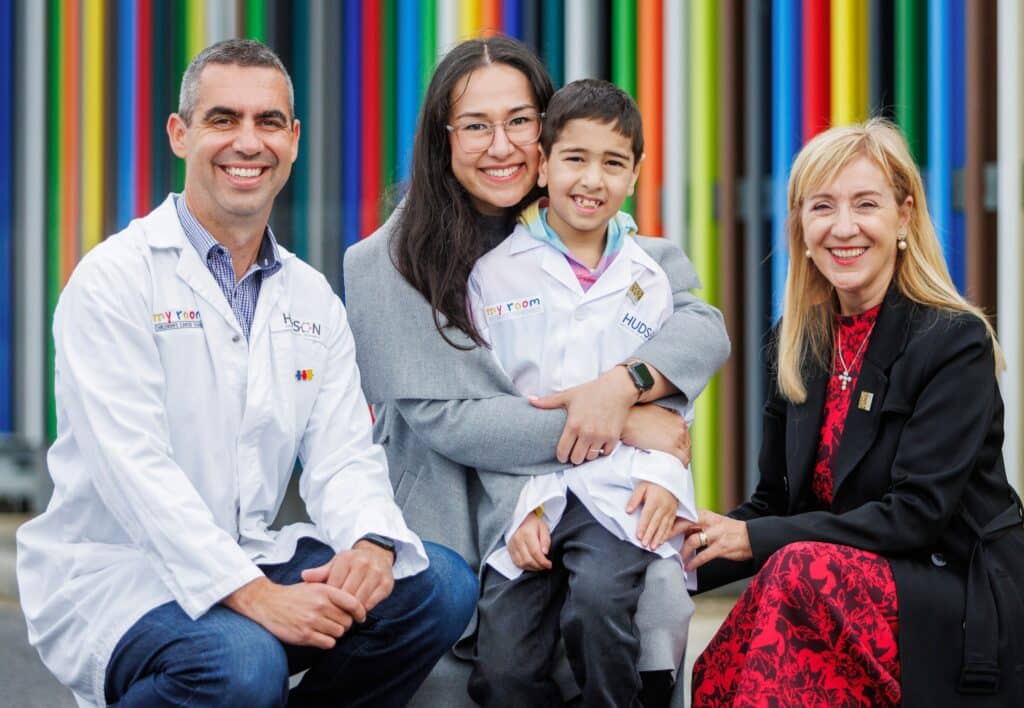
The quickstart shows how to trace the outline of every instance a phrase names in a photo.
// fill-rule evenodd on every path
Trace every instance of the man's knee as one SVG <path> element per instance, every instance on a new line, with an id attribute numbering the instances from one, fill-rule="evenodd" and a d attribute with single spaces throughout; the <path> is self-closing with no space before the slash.
<path id="1" fill-rule="evenodd" d="M 461 556 L 446 547 L 430 543 L 424 543 L 430 564 L 426 572 L 427 580 L 437 592 L 430 593 L 430 606 L 427 610 L 443 620 L 444 624 L 451 627 L 454 634 L 453 642 L 457 639 L 468 624 L 476 607 L 479 593 L 479 587 L 476 575 Z"/>
<path id="2" fill-rule="evenodd" d="M 202 684 L 202 690 L 220 698 L 230 695 L 232 704 L 253 708 L 277 708 L 286 704 L 288 695 L 288 666 L 284 647 L 273 635 L 255 623 L 243 624 L 235 623 L 230 631 L 205 634 L 195 645 L 196 658 L 203 663 L 203 676 L 196 682 Z"/>

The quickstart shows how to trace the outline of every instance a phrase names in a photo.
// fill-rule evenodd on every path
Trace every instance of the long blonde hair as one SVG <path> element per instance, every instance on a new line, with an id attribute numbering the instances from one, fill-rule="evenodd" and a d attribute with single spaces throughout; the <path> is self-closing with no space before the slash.
<path id="1" fill-rule="evenodd" d="M 905 203 L 908 196 L 912 198 L 906 237 L 907 249 L 897 252 L 894 280 L 901 293 L 911 301 L 949 311 L 971 313 L 983 321 L 993 342 L 997 374 L 1004 368 L 1003 357 L 994 330 L 982 311 L 969 303 L 958 293 L 950 277 L 926 203 L 923 181 L 900 130 L 887 120 L 874 118 L 864 123 L 831 128 L 810 140 L 795 158 L 788 185 L 788 234 L 789 262 L 778 348 L 778 384 L 781 394 L 791 402 L 802 403 L 807 399 L 804 364 L 809 362 L 828 369 L 832 350 L 833 325 L 838 306 L 834 287 L 806 256 L 801 214 L 804 199 L 811 191 L 832 182 L 851 161 L 862 156 L 871 159 L 887 177 L 898 205 Z"/>

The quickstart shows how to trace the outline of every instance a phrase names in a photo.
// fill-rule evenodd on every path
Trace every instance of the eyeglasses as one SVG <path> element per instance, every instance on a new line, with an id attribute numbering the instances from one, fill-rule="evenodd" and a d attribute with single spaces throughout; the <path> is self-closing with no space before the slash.
<path id="1" fill-rule="evenodd" d="M 526 146 L 539 140 L 541 129 L 541 122 L 545 114 L 537 112 L 527 112 L 518 114 L 505 120 L 493 123 L 478 121 L 469 121 L 456 125 L 446 125 L 447 132 L 454 134 L 462 150 L 467 153 L 479 153 L 488 150 L 492 144 L 497 126 L 501 126 L 508 141 L 517 146 Z"/>

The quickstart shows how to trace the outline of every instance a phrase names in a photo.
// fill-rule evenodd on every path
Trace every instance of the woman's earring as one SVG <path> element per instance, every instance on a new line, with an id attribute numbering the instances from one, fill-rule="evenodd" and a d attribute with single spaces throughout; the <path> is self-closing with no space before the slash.
<path id="1" fill-rule="evenodd" d="M 898 237 L 897 246 L 900 251 L 905 251 L 907 247 L 907 239 L 906 241 L 907 232 L 905 228 L 901 228 L 898 233 Z"/>
<path id="2" fill-rule="evenodd" d="M 808 247 L 805 251 L 805 257 L 809 259 L 811 258 L 812 254 L 811 255 L 811 251 Z"/>

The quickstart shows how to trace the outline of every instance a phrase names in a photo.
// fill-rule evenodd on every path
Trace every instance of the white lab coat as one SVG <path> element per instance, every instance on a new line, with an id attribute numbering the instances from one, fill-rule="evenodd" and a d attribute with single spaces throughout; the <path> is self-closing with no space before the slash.
<path id="1" fill-rule="evenodd" d="M 490 343 L 494 355 L 523 395 L 545 395 L 585 383 L 629 358 L 644 341 L 654 335 L 673 311 L 672 294 L 667 275 L 630 235 L 625 237 L 621 252 L 588 291 L 584 292 L 563 253 L 530 235 L 526 227 L 518 224 L 513 234 L 478 261 L 469 278 L 469 305 L 481 335 Z M 543 505 L 545 522 L 554 529 L 564 510 L 567 489 L 572 491 L 609 533 L 640 546 L 636 533 L 640 511 L 628 515 L 624 510 L 637 482 L 650 481 L 668 489 L 681 501 L 676 514 L 696 521 L 696 506 L 691 473 L 675 456 L 619 444 L 611 454 L 555 474 L 535 477 L 523 488 L 505 538 L 506 543 L 528 514 Z M 512 579 L 523 572 L 512 561 L 506 546 L 490 555 L 487 564 Z M 679 558 L 680 536 L 657 547 L 658 556 Z M 692 405 L 687 404 L 679 410 L 692 423 Z"/>
<path id="2" fill-rule="evenodd" d="M 62 294 L 55 313 L 57 437 L 46 458 L 55 489 L 47 511 L 18 529 L 18 583 L 30 639 L 49 669 L 85 703 L 104 704 L 104 677 L 111 652 L 122 635 L 148 610 L 174 599 L 191 618 L 198 618 L 221 599 L 261 574 L 257 564 L 289 560 L 300 537 L 314 537 L 341 551 L 366 533 L 375 532 L 397 540 L 396 579 L 415 574 L 428 565 L 421 541 L 406 526 L 394 501 L 382 449 L 371 441 L 371 424 L 356 368 L 353 340 L 342 305 L 321 274 L 281 248 L 282 270 L 263 282 L 248 344 L 223 293 L 182 230 L 171 196 L 155 211 L 93 249 L 79 264 Z M 268 529 L 280 508 L 297 456 L 303 467 L 299 489 L 313 523 Z"/>

